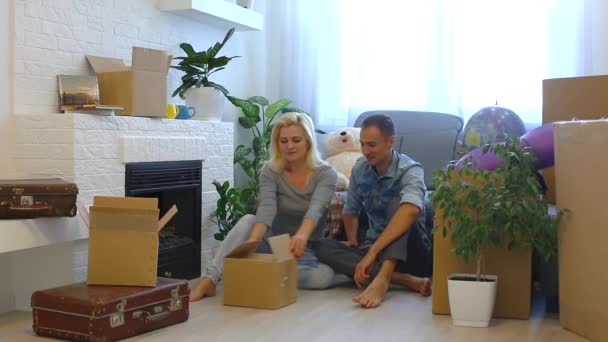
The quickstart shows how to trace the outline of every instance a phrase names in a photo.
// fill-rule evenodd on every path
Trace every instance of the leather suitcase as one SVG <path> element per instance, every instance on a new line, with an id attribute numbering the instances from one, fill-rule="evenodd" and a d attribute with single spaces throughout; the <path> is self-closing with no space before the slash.
<path id="1" fill-rule="evenodd" d="M 0 219 L 20 219 L 44 217 L 60 217 L 64 216 L 73 217 L 77 214 L 76 204 L 78 189 L 76 184 L 67 182 L 58 178 L 52 179 L 26 179 L 0 180 Z"/>
<path id="2" fill-rule="evenodd" d="M 118 340 L 185 321 L 189 318 L 189 283 L 185 280 L 158 277 L 157 287 L 90 285 L 80 283 L 34 292 L 31 298 L 33 317 L 33 328 L 36 334 L 74 341 L 110 342 Z"/>

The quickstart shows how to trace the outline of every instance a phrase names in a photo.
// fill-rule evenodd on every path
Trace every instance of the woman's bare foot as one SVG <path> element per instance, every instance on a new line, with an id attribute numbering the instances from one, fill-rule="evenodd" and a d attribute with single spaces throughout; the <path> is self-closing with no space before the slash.
<path id="1" fill-rule="evenodd" d="M 191 292 L 189 297 L 189 301 L 192 302 L 197 301 L 205 297 L 212 297 L 216 295 L 216 286 L 210 278 L 204 277 L 198 284 Z"/>
<path id="2" fill-rule="evenodd" d="M 366 308 L 376 308 L 381 304 L 390 284 L 391 283 L 382 277 L 376 276 L 369 286 L 360 294 L 352 299 L 355 302 Z"/>

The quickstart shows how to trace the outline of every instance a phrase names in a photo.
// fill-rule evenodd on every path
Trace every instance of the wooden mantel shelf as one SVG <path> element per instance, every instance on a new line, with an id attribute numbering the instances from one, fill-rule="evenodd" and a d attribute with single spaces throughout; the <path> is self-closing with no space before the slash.
<path id="1" fill-rule="evenodd" d="M 157 6 L 160 10 L 176 14 L 190 18 L 200 22 L 228 30 L 234 26 L 236 31 L 261 31 L 263 28 L 263 16 L 255 11 L 241 7 L 233 3 L 222 0 L 158 0 Z"/>

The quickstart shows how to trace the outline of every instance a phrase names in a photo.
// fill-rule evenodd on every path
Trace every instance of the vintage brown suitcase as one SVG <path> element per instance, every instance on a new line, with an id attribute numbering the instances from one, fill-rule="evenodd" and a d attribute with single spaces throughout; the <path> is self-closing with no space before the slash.
<path id="1" fill-rule="evenodd" d="M 90 285 L 80 283 L 34 292 L 31 298 L 33 314 L 33 328 L 36 334 L 75 341 L 109 342 L 118 340 L 185 321 L 189 318 L 189 302 L 188 298 L 190 290 L 187 281 L 159 277 L 157 287 Z"/>
<path id="2" fill-rule="evenodd" d="M 77 212 L 76 203 L 78 191 L 76 184 L 70 183 L 58 178 L 52 179 L 26 179 L 0 180 L 0 219 L 19 219 L 45 217 L 59 217 L 66 216 L 71 217 L 75 216 Z"/>

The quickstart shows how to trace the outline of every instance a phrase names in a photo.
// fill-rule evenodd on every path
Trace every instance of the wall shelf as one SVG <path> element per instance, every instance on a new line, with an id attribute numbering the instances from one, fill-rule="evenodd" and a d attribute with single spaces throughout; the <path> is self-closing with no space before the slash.
<path id="1" fill-rule="evenodd" d="M 158 8 L 162 11 L 168 12 L 187 17 L 203 23 L 222 28 L 227 30 L 232 27 L 237 31 L 259 31 L 263 30 L 263 17 L 261 14 L 249 9 L 244 8 L 224 0 L 159 0 L 157 4 Z"/>

